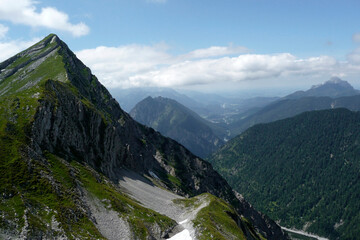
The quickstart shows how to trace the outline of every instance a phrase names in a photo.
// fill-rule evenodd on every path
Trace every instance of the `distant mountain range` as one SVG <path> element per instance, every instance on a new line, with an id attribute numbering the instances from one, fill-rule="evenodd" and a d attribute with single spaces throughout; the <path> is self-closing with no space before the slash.
<path id="1" fill-rule="evenodd" d="M 129 114 L 137 121 L 160 132 L 160 133 L 177 141 L 183 145 L 196 155 L 202 157 L 206 157 L 220 147 L 224 142 L 221 138 L 216 136 L 211 128 L 212 123 L 208 122 L 189 109 L 174 100 L 161 97 L 151 98 L 153 97 L 147 97 L 136 105 Z"/>
<path id="2" fill-rule="evenodd" d="M 346 108 L 355 111 L 360 111 L 360 91 L 355 89 L 347 82 L 333 77 L 332 79 L 318 86 L 313 86 L 310 90 L 296 92 L 276 101 L 249 114 L 237 121 L 230 123 L 228 127 L 230 130 L 233 137 L 239 134 L 255 124 L 262 123 L 266 123 L 294 116 L 303 112 L 308 111 L 338 108 Z"/>
<path id="3" fill-rule="evenodd" d="M 231 140 L 217 152 L 207 159 L 213 164 L 214 168 L 220 172 L 236 190 L 242 193 L 246 199 L 251 199 L 254 206 L 278 221 L 283 226 L 307 231 L 332 239 L 357 239 L 360 235 L 360 135 L 360 112 L 352 112 L 346 109 L 334 109 L 318 111 L 306 112 L 294 117 L 265 124 L 259 124 L 250 128 L 240 135 Z"/>
<path id="4" fill-rule="evenodd" d="M 113 95 L 117 100 L 122 108 L 127 112 L 130 112 L 135 106 L 139 102 L 148 97 L 156 97 L 160 96 L 165 98 L 169 98 L 175 100 L 180 103 L 188 107 L 190 106 L 195 107 L 200 107 L 201 104 L 184 94 L 182 94 L 170 88 L 142 87 L 144 88 L 117 89 L 113 91 Z"/>
<path id="5" fill-rule="evenodd" d="M 130 112 L 135 106 L 138 103 L 147 97 L 162 97 L 172 99 L 183 105 L 207 120 L 221 125 L 225 125 L 229 122 L 233 121 L 232 117 L 247 111 L 250 109 L 262 107 L 280 98 L 277 97 L 262 97 L 244 98 L 240 96 L 224 97 L 217 94 L 207 93 L 203 93 L 195 91 L 175 90 L 170 88 L 142 87 L 138 88 L 118 89 L 112 91 L 113 96 L 116 98 L 120 105 L 126 112 Z"/>
<path id="6" fill-rule="evenodd" d="M 208 121 L 214 123 L 211 127 L 215 132 L 218 137 L 228 140 L 234 137 L 250 127 L 258 123 L 264 123 L 294 116 L 305 111 L 328 109 L 340 107 L 344 107 L 353 110 L 357 110 L 359 105 L 356 97 L 347 99 L 342 98 L 360 95 L 360 91 L 355 89 L 347 82 L 336 77 L 332 77 L 329 81 L 312 87 L 308 90 L 304 91 L 298 91 L 281 98 L 277 97 L 256 97 L 252 98 L 230 97 L 226 97 L 215 94 L 206 93 L 202 93 L 194 91 L 184 91 L 180 92 L 167 88 L 138 88 L 118 90 L 114 92 L 114 95 L 123 107 L 128 112 L 139 102 L 149 96 L 154 97 L 159 96 L 175 100 Z"/>

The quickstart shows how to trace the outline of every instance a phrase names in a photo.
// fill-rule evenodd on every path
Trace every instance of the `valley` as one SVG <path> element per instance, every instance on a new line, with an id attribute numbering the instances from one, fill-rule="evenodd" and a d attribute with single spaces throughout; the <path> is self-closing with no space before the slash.
<path id="1" fill-rule="evenodd" d="M 213 165 L 229 182 L 232 187 L 243 194 L 246 199 L 252 199 L 253 204 L 258 208 L 283 224 L 290 237 L 294 239 L 336 239 L 336 235 L 346 239 L 351 239 L 354 235 L 348 231 L 358 231 L 351 227 L 347 227 L 343 230 L 344 219 L 340 216 L 336 217 L 333 211 L 340 212 L 342 208 L 348 210 L 342 216 L 355 216 L 357 205 L 354 201 L 354 197 L 358 192 L 358 187 L 353 185 L 358 177 L 357 171 L 359 164 L 357 156 L 358 148 L 357 130 L 359 121 L 355 116 L 360 109 L 359 91 L 355 89 L 345 81 L 338 78 L 332 78 L 327 82 L 317 85 L 306 91 L 299 91 L 273 101 L 263 107 L 255 108 L 252 113 L 247 116 L 243 112 L 241 121 L 221 125 L 226 131 L 240 134 L 213 153 L 208 159 Z M 151 125 L 152 115 L 158 108 L 146 106 L 145 109 L 151 109 L 149 113 L 143 112 L 148 119 L 141 122 L 158 130 L 157 125 Z M 177 115 L 172 112 L 157 112 L 157 119 L 168 121 Z M 355 220 L 349 218 L 347 222 L 354 227 Z M 264 123 L 268 123 L 273 129 L 269 132 Z M 164 129 L 170 129 L 163 122 L 160 126 Z M 240 144 L 244 137 L 248 142 L 244 145 Z M 326 154 L 330 155 L 331 162 L 326 160 Z M 343 206 L 342 200 L 352 206 Z M 341 167 L 341 163 L 354 169 Z M 195 143 L 191 147 L 201 147 Z M 292 230 L 302 228 L 306 231 Z M 294 117 L 294 123 L 288 124 Z M 327 225 L 334 225 L 332 229 Z M 341 234 L 337 231 L 346 231 Z"/>
<path id="2" fill-rule="evenodd" d="M 212 240 L 360 240 L 360 27 L 360 1 L 240 0 L 217 1 L 143 0 L 73 1 L 27 0 L 0 0 L 0 240 Z"/>

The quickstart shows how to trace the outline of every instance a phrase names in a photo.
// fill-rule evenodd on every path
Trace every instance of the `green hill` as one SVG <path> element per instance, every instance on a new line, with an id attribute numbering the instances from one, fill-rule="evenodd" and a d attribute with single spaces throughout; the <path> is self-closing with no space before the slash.
<path id="1" fill-rule="evenodd" d="M 283 226 L 301 229 L 332 239 L 357 239 L 360 235 L 360 139 L 360 112 L 354 112 L 344 109 L 328 110 L 307 112 L 294 117 L 266 124 L 256 125 L 230 141 L 216 153 L 211 156 L 209 160 L 213 165 L 238 192 L 242 193 L 245 199 L 251 199 L 254 206 L 277 221 Z"/>
<path id="2" fill-rule="evenodd" d="M 130 114 L 134 119 L 141 123 L 158 131 L 165 136 L 169 137 L 177 141 L 183 145 L 196 155 L 201 157 L 205 157 L 220 147 L 225 142 L 215 135 L 213 131 L 209 126 L 211 123 L 203 119 L 194 112 L 174 100 L 166 98 L 160 97 L 155 98 L 147 97 L 136 105 L 131 111 Z"/>

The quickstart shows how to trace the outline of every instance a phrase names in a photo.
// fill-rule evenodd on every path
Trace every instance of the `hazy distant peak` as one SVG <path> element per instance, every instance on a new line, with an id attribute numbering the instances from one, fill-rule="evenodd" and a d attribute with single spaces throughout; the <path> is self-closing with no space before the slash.
<path id="1" fill-rule="evenodd" d="M 327 81 L 321 84 L 315 85 L 312 86 L 309 90 L 305 91 L 298 91 L 287 96 L 285 98 L 289 99 L 293 99 L 305 97 L 318 97 L 325 96 L 334 98 L 344 96 L 351 96 L 360 94 L 360 91 L 353 88 L 353 86 L 348 83 L 349 82 L 343 80 L 338 77 L 332 77 Z"/>
<path id="2" fill-rule="evenodd" d="M 347 81 L 343 80 L 338 77 L 333 77 L 331 78 L 327 81 L 321 84 L 315 85 L 314 85 L 310 88 L 313 89 L 328 85 L 338 85 L 340 87 L 346 88 L 353 89 L 353 88 Z"/>
<path id="3" fill-rule="evenodd" d="M 333 84 L 343 83 L 347 81 L 342 80 L 338 77 L 331 77 L 333 78 L 329 78 L 331 79 L 326 82 L 327 83 L 335 83 Z"/>

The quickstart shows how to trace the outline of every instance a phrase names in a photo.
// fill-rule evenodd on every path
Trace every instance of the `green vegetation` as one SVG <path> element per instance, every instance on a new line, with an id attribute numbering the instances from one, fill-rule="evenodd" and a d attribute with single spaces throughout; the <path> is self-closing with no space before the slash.
<path id="1" fill-rule="evenodd" d="M 246 199 L 250 199 L 257 209 L 267 214 L 273 219 L 281 221 L 281 225 L 306 230 L 331 239 L 356 239 L 360 234 L 360 128 L 360 113 L 341 109 L 303 113 L 293 118 L 283 120 L 268 124 L 256 125 L 232 140 L 218 152 L 212 156 L 209 160 L 213 165 L 228 181 L 237 191 L 243 194 Z"/>
<path id="2" fill-rule="evenodd" d="M 184 194 L 193 195 L 200 192 L 210 191 L 231 201 L 235 199 L 231 189 L 223 179 L 206 163 L 192 155 L 189 151 L 175 142 L 161 136 L 152 129 L 136 124 L 121 110 L 108 92 L 97 80 L 86 66 L 60 41 L 48 41 L 55 35 L 50 35 L 43 41 L 2 64 L 0 93 L 0 232 L 12 236 L 22 235 L 30 239 L 44 238 L 97 239 L 104 239 L 99 230 L 103 231 L 102 220 L 102 214 L 116 214 L 130 225 L 133 239 L 148 239 L 167 232 L 175 226 L 176 222 L 167 217 L 145 208 L 135 201 L 121 192 L 119 188 L 106 177 L 114 177 L 113 167 L 123 166 L 144 173 L 151 166 L 155 166 L 156 173 L 168 187 Z M 224 220 L 225 227 L 219 230 L 225 238 L 242 236 L 242 229 L 246 229 L 246 236 L 253 233 L 251 224 L 244 219 L 240 219 L 233 209 L 223 201 L 209 198 L 211 206 L 200 213 L 203 218 L 197 219 L 199 226 L 203 227 L 204 235 L 208 231 L 215 233 L 218 226 L 215 217 Z M 152 157 L 156 148 L 166 156 L 157 163 Z M 194 127 L 191 122 L 177 114 L 170 122 L 174 124 L 179 116 L 192 131 Z M 93 207 L 105 208 L 112 211 L 101 213 L 99 219 L 96 212 L 91 213 Z M 242 222 L 241 229 L 235 229 L 238 219 Z M 211 218 L 211 222 L 205 221 L 207 216 Z M 101 223 L 95 223 L 94 218 Z"/>
<path id="3" fill-rule="evenodd" d="M 76 237 L 84 238 L 89 237 L 101 238 L 100 234 L 84 212 L 81 211 L 76 203 L 76 198 L 74 195 L 74 188 L 68 184 L 61 184 L 64 182 L 52 182 L 50 177 L 52 172 L 51 165 L 54 161 L 53 158 L 50 162 L 50 166 L 45 166 L 42 161 L 34 160 L 23 157 L 25 152 L 25 145 L 18 141 L 5 137 L 0 137 L 0 144 L 1 153 L 0 160 L 0 180 L 1 184 L 0 189 L 2 196 L 0 196 L 0 214 L 5 217 L 0 218 L 0 228 L 13 232 L 18 234 L 25 225 L 25 218 L 28 223 L 29 229 L 29 236 L 36 236 L 40 233 L 49 236 L 60 236 L 63 232 L 56 231 L 50 232 L 49 226 L 53 224 L 53 219 L 59 223 L 65 234 L 71 238 Z M 54 169 L 56 178 L 65 182 L 68 176 L 61 176 L 59 163 L 54 163 Z"/>
<path id="4" fill-rule="evenodd" d="M 237 226 L 236 219 L 237 215 L 235 211 L 227 204 L 221 200 L 210 195 L 210 200 L 209 205 L 200 210 L 197 215 L 195 219 L 193 220 L 194 226 L 200 230 L 200 235 L 199 240 L 216 239 L 222 239 L 226 240 L 231 239 L 245 239 L 244 233 L 240 230 L 242 229 Z"/>
<path id="5" fill-rule="evenodd" d="M 24 226 L 26 218 L 30 227 L 29 231 L 35 235 L 41 232 L 55 236 L 59 236 L 62 232 L 48 232 L 54 217 L 68 237 L 93 238 L 102 239 L 101 235 L 87 215 L 79 206 L 79 197 L 76 192 L 76 179 L 80 180 L 84 188 L 99 199 L 109 199 L 110 206 L 130 223 L 134 233 L 140 239 L 145 239 L 149 234 L 150 228 L 155 224 L 159 226 L 161 230 L 166 230 L 176 225 L 174 221 L 162 215 L 140 206 L 135 201 L 120 193 L 118 189 L 102 176 L 98 174 L 92 169 L 74 161 L 70 164 L 50 153 L 45 153 L 46 165 L 36 160 L 28 160 L 21 157 L 21 151 L 16 151 L 17 147 L 12 147 L 12 142 L 2 137 L 0 143 L 1 148 L 0 177 L 1 184 L 0 190 L 3 194 L 0 200 L 0 214 L 6 217 L 0 219 L 0 228 L 19 233 Z"/>
<path id="6" fill-rule="evenodd" d="M 198 238 L 196 239 L 202 240 L 215 239 L 219 240 L 242 239 L 246 239 L 245 235 L 243 231 L 248 231 L 253 239 L 262 239 L 254 230 L 252 226 L 248 223 L 246 219 L 239 216 L 233 207 L 224 201 L 210 194 L 206 193 L 195 197 L 187 199 L 178 199 L 174 200 L 174 203 L 182 205 L 186 208 L 195 210 L 205 204 L 203 208 L 199 210 L 196 216 L 192 221 L 198 233 Z"/>
<path id="7" fill-rule="evenodd" d="M 55 107 L 59 107 L 59 95 L 63 94 L 68 98 L 75 98 L 82 102 L 87 111 L 92 111 L 101 115 L 105 124 L 111 119 L 107 111 L 99 108 L 73 85 L 67 78 L 66 62 L 59 52 L 62 46 L 57 47 L 58 43 L 54 42 L 34 51 L 30 51 L 31 57 L 26 50 L 19 54 L 5 69 L 15 69 L 20 65 L 22 66 L 11 75 L 0 82 L 0 217 L 0 229 L 16 236 L 26 229 L 28 238 L 37 238 L 41 236 L 47 238 L 65 236 L 71 239 L 104 239 L 83 207 L 83 200 L 79 193 L 80 187 L 96 198 L 109 200 L 108 206 L 119 213 L 122 218 L 129 222 L 137 239 L 147 239 L 153 227 L 158 226 L 163 231 L 171 229 L 177 223 L 170 219 L 143 207 L 122 193 L 108 179 L 98 174 L 89 167 L 74 161 L 70 163 L 46 151 L 41 154 L 33 152 L 31 148 L 31 129 L 37 109 L 43 101 L 53 102 Z M 55 53 L 46 56 L 46 61 L 39 61 L 35 68 L 31 67 L 37 57 L 55 48 Z M 84 66 L 80 75 L 84 77 L 90 74 L 90 70 Z M 55 35 L 49 35 L 45 40 L 33 46 L 39 46 Z M 93 76 L 90 85 L 95 85 L 99 84 Z M 104 97 L 109 101 L 109 95 Z"/>

